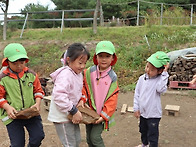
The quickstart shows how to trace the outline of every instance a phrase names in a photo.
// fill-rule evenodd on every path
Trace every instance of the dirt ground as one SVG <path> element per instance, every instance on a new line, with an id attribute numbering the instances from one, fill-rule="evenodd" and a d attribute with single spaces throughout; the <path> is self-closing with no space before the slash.
<path id="1" fill-rule="evenodd" d="M 195 116 L 196 108 L 196 98 L 193 96 L 188 96 L 182 91 L 172 90 L 171 92 L 170 90 L 162 96 L 162 100 L 163 116 L 160 122 L 160 128 L 159 147 L 196 147 L 196 141 L 195 143 L 196 133 L 196 114 Z M 128 112 L 125 114 L 121 114 L 120 112 L 123 104 L 127 104 L 129 106 L 133 106 L 133 92 L 126 93 L 120 93 L 118 101 L 118 108 L 115 114 L 116 125 L 111 128 L 108 132 L 103 131 L 103 138 L 105 142 L 105 147 L 133 147 L 140 144 L 140 134 L 138 131 L 138 121 L 133 115 L 133 113 Z M 47 120 L 48 111 L 45 109 L 43 103 L 41 113 L 43 121 L 44 129 L 46 136 L 42 143 L 41 147 L 62 147 L 60 142 L 56 134 L 55 128 L 52 123 Z M 9 147 L 9 140 L 5 126 L 0 121 L 0 147 Z M 180 105 L 180 111 L 179 116 L 175 116 L 171 115 L 167 116 L 164 109 L 167 104 L 174 105 Z M 85 126 L 81 123 L 81 135 L 82 139 L 80 147 L 87 147 L 85 139 Z M 28 141 L 28 136 L 26 133 L 27 139 Z"/>

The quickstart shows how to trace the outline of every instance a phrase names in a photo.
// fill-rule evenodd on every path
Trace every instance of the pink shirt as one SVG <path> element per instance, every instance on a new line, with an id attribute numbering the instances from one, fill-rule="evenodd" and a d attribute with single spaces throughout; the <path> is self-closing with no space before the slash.
<path id="1" fill-rule="evenodd" d="M 91 73 L 91 78 L 93 94 L 95 102 L 96 108 L 98 110 L 96 110 L 98 114 L 100 114 L 104 105 L 104 101 L 106 98 L 108 91 L 110 87 L 111 82 L 112 82 L 110 77 L 109 77 L 108 73 L 111 69 L 111 65 L 109 68 L 102 72 L 99 71 L 98 67 L 97 65 L 97 69 L 96 71 Z"/>

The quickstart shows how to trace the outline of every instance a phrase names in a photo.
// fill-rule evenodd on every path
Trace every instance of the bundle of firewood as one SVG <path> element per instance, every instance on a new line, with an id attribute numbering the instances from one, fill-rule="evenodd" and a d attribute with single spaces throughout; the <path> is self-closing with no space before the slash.
<path id="1" fill-rule="evenodd" d="M 180 57 L 177 58 L 171 66 L 170 64 L 170 67 L 168 71 L 170 76 L 169 79 L 169 81 L 191 81 L 193 77 L 196 73 L 196 54 L 188 54 L 188 55 Z"/>

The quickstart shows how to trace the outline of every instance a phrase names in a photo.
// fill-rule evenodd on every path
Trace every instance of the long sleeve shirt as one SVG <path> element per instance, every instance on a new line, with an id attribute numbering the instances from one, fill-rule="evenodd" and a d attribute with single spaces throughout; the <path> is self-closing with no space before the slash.
<path id="1" fill-rule="evenodd" d="M 73 107 L 74 106 L 76 106 L 82 95 L 83 79 L 82 73 L 78 74 L 76 74 L 69 66 L 65 66 L 58 69 L 53 73 L 50 76 L 52 77 L 54 84 L 53 92 L 52 93 L 52 97 L 50 105 L 49 115 L 48 116 L 48 120 L 52 121 L 53 122 L 64 122 L 69 121 L 67 117 L 67 116 Z"/>
<path id="2" fill-rule="evenodd" d="M 152 78 L 149 78 L 147 74 L 142 74 L 144 75 L 140 76 L 136 86 L 134 97 L 134 103 L 133 107 L 135 113 L 135 111 L 140 111 L 141 116 L 145 118 L 161 118 L 162 116 L 161 95 L 160 97 L 161 93 L 162 93 L 166 92 L 168 79 L 169 76 L 167 72 L 163 72 L 162 74 Z"/>

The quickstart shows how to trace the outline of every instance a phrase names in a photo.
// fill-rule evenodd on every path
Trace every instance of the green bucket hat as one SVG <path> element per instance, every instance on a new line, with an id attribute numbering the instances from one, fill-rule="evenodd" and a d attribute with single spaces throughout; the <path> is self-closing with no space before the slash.
<path id="1" fill-rule="evenodd" d="M 16 60 L 21 59 L 23 58 L 27 59 L 26 62 L 28 62 L 28 58 L 27 53 L 25 49 L 21 44 L 17 43 L 11 43 L 5 47 L 4 52 L 4 58 L 2 62 L 2 66 L 6 66 L 8 65 L 6 61 L 7 59 L 11 62 L 18 61 Z"/>
<path id="2" fill-rule="evenodd" d="M 170 60 L 170 59 L 166 53 L 162 51 L 157 51 L 157 52 L 151 55 L 147 60 L 149 62 L 157 68 L 159 68 L 167 64 Z"/>
<path id="3" fill-rule="evenodd" d="M 96 55 L 102 52 L 105 52 L 112 55 L 115 53 L 115 48 L 112 42 L 108 41 L 101 41 L 97 44 L 96 49 L 95 51 Z"/>

